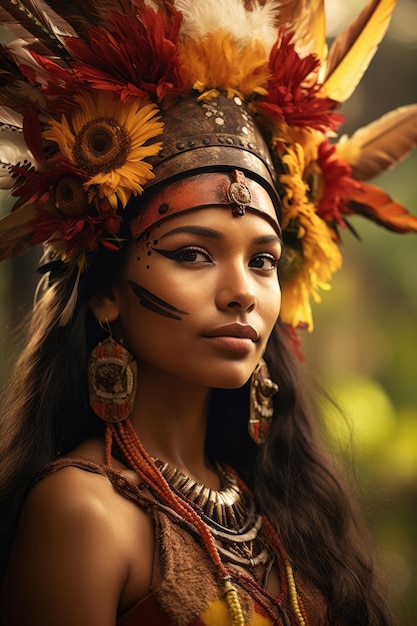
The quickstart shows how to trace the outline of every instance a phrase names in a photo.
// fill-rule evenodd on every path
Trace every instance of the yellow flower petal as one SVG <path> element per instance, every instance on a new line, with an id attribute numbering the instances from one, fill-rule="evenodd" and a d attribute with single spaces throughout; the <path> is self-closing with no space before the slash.
<path id="1" fill-rule="evenodd" d="M 150 141 L 162 134 L 163 124 L 157 116 L 159 111 L 155 105 L 145 98 L 129 103 L 124 103 L 113 99 L 113 95 L 107 91 L 81 94 L 75 98 L 78 107 L 72 114 L 70 119 L 64 116 L 60 122 L 52 121 L 44 134 L 45 138 L 57 143 L 63 155 L 79 169 L 89 176 L 84 185 L 89 194 L 90 202 L 97 193 L 101 198 L 106 197 L 115 209 L 120 202 L 123 208 L 127 203 L 132 193 L 142 193 L 144 185 L 154 177 L 151 165 L 144 160 L 158 154 L 162 146 L 161 142 Z"/>

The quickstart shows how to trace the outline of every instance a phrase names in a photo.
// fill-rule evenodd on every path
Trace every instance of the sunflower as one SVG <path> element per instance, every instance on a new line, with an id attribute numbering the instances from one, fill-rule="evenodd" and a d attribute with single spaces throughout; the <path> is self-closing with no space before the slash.
<path id="1" fill-rule="evenodd" d="M 280 183 L 285 187 L 286 193 L 283 199 L 283 219 L 284 241 L 286 245 L 286 262 L 281 273 L 282 287 L 282 296 L 281 319 L 286 323 L 296 327 L 304 323 L 312 331 L 313 325 L 310 298 L 320 302 L 320 290 L 329 290 L 329 281 L 333 273 L 341 267 L 341 253 L 326 222 L 317 214 L 314 206 L 308 199 L 308 186 L 302 177 L 304 169 L 304 151 L 298 143 L 287 147 L 287 152 L 282 159 L 287 171 L 280 178 Z"/>
<path id="2" fill-rule="evenodd" d="M 74 98 L 77 107 L 70 117 L 63 115 L 61 121 L 51 121 L 48 129 L 43 133 L 46 139 L 56 142 L 64 157 L 88 176 L 84 185 L 91 203 L 97 195 L 101 198 L 107 198 L 113 208 L 117 208 L 118 204 L 125 207 L 131 196 L 142 193 L 144 185 L 155 176 L 151 165 L 144 160 L 158 154 L 161 148 L 162 142 L 151 142 L 155 137 L 162 134 L 163 124 L 157 116 L 158 108 L 145 97 L 134 102 L 124 103 L 114 99 L 113 94 L 109 92 L 82 93 Z"/>

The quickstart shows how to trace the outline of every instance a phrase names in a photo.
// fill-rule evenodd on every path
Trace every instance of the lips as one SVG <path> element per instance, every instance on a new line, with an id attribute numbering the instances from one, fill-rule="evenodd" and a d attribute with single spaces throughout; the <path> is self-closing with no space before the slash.
<path id="1" fill-rule="evenodd" d="M 223 326 L 222 326 L 204 333 L 204 337 L 212 338 L 213 337 L 232 337 L 244 339 L 248 339 L 255 342 L 259 339 L 259 334 L 255 328 L 249 325 L 244 325 L 235 323 Z"/>

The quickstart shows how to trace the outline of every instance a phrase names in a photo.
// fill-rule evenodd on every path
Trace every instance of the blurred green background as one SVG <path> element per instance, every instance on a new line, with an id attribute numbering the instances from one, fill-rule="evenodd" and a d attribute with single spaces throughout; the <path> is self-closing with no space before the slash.
<path id="1" fill-rule="evenodd" d="M 302 337 L 304 351 L 308 361 L 314 368 L 320 381 L 342 410 L 343 415 L 328 402 L 323 408 L 331 444 L 345 464 L 354 465 L 360 500 L 375 541 L 378 556 L 387 580 L 393 605 L 403 626 L 416 626 L 417 622 L 417 234 L 395 235 L 357 217 L 350 220 L 362 238 L 359 242 L 348 232 L 343 233 L 344 268 L 333 278 L 331 291 L 323 294 L 322 302 L 314 307 L 315 331 Z M 399 0 L 388 33 L 359 87 L 342 109 L 348 120 L 342 130 L 348 134 L 396 107 L 417 101 L 417 0 Z M 373 180 L 417 215 L 417 151 L 395 169 Z M 330 32 L 336 34 L 365 4 L 357 0 L 328 0 L 328 24 Z"/>
<path id="2" fill-rule="evenodd" d="M 323 294 L 323 302 L 314 306 L 315 329 L 313 333 L 302 335 L 303 349 L 320 381 L 343 411 L 335 410 L 330 401 L 322 406 L 331 445 L 343 463 L 353 464 L 363 509 L 375 540 L 378 557 L 387 577 L 392 601 L 404 626 L 417 626 L 417 265 L 417 235 L 397 235 L 386 232 L 358 217 L 350 220 L 361 236 L 360 242 L 348 232 L 343 233 L 344 268 L 334 277 L 331 291 Z M 348 134 L 397 106 L 417 101 L 417 0 L 399 0 L 389 31 L 360 86 L 342 109 L 348 120 L 342 130 Z M 0 264 L 0 327 L 3 331 L 0 346 L 0 378 L 7 373 L 13 330 L 30 306 L 36 281 L 35 270 L 40 250 L 12 262 Z M 394 170 L 374 180 L 417 215 L 417 151 Z M 339 32 L 366 3 L 361 0 L 327 0 L 329 37 Z M 6 199 L 2 204 L 2 212 L 12 204 Z"/>

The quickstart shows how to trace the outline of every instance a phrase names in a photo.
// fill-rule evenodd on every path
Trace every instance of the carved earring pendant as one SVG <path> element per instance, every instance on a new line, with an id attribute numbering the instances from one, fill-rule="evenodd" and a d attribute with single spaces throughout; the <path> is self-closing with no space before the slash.
<path id="1" fill-rule="evenodd" d="M 261 359 L 253 373 L 251 378 L 250 389 L 250 402 L 249 433 L 253 440 L 258 444 L 264 443 L 268 434 L 274 411 L 272 398 L 278 392 L 278 385 L 269 378 L 270 375 L 265 361 Z"/>
<path id="2" fill-rule="evenodd" d="M 88 366 L 88 375 L 90 404 L 95 414 L 105 421 L 115 423 L 126 419 L 132 411 L 136 393 L 137 377 L 137 365 L 132 356 L 125 348 L 114 340 L 111 335 L 106 340 L 98 344 L 91 353 Z"/>

